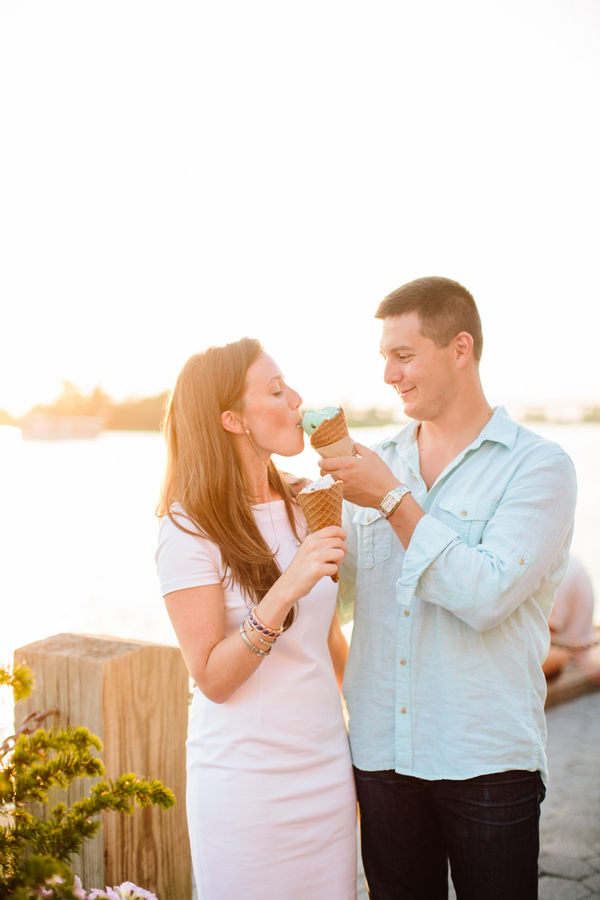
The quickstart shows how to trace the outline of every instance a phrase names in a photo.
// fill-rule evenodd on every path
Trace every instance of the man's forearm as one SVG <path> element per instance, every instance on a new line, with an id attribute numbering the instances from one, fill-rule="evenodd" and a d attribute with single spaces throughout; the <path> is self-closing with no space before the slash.
<path id="1" fill-rule="evenodd" d="M 410 494 L 406 494 L 402 499 L 399 505 L 391 514 L 387 519 L 405 549 L 408 549 L 412 536 L 417 525 L 420 520 L 426 514 L 423 510 Z"/>
<path id="2" fill-rule="evenodd" d="M 330 474 L 337 480 L 344 481 L 344 499 L 359 506 L 377 509 L 388 492 L 402 483 L 384 461 L 373 451 L 359 444 L 355 444 L 360 456 L 329 459 L 322 459 L 320 463 L 321 475 Z M 406 494 L 396 509 L 388 518 L 389 522 L 405 549 L 407 549 L 416 526 L 425 513 L 410 494 Z"/>

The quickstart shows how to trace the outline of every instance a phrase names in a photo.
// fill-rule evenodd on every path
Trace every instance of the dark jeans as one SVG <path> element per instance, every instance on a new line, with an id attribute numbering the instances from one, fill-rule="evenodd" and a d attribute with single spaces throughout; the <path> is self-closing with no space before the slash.
<path id="1" fill-rule="evenodd" d="M 540 805 L 546 793 L 539 772 L 513 771 L 485 775 L 462 781 L 443 780 L 427 781 L 389 771 L 369 772 L 354 768 L 360 810 L 362 855 L 371 900 L 445 900 L 448 896 L 448 859 L 458 900 L 533 900 L 537 899 Z"/>

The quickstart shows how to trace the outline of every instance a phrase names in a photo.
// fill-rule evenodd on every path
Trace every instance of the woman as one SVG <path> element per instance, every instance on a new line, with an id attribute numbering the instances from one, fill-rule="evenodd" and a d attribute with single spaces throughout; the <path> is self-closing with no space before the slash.
<path id="1" fill-rule="evenodd" d="M 559 675 L 570 660 L 578 667 L 588 679 L 600 684 L 600 657 L 596 648 L 599 642 L 593 623 L 594 607 L 594 593 L 590 578 L 582 564 L 577 558 L 571 555 L 567 572 L 557 591 L 548 623 L 551 637 L 551 645 L 546 659 L 542 667 L 547 680 Z"/>
<path id="2" fill-rule="evenodd" d="M 264 900 L 353 900 L 356 895 L 356 803 L 349 752 L 336 679 L 340 686 L 348 648 L 335 615 L 336 588 L 331 580 L 345 554 L 344 531 L 334 526 L 305 537 L 306 525 L 288 487 L 270 459 L 272 453 L 292 457 L 303 449 L 300 407 L 301 397 L 286 384 L 278 367 L 256 340 L 245 339 L 192 356 L 184 366 L 171 395 L 164 424 L 169 457 L 158 513 L 162 516 L 157 564 L 166 606 L 195 686 L 187 746 L 187 811 L 195 879 L 201 900 L 232 900 L 243 897 Z"/>

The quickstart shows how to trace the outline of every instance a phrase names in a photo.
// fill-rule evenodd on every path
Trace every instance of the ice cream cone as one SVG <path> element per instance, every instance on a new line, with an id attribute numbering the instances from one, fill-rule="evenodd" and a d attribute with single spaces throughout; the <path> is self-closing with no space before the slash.
<path id="1" fill-rule="evenodd" d="M 350 437 L 343 409 L 340 407 L 339 412 L 333 417 L 322 422 L 310 437 L 311 446 L 324 458 L 330 458 L 340 456 L 356 456 L 353 443 Z"/>
<path id="2" fill-rule="evenodd" d="M 297 496 L 297 500 L 305 516 L 309 531 L 313 533 L 328 526 L 341 526 L 342 516 L 343 484 L 340 480 L 329 487 L 312 491 L 308 490 L 300 492 Z M 334 582 L 338 583 L 338 576 L 337 572 L 331 577 Z"/>

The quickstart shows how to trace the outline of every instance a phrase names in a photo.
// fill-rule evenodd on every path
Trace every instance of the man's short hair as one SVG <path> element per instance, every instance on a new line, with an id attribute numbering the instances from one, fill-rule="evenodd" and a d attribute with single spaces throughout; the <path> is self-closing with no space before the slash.
<path id="1" fill-rule="evenodd" d="M 473 297 L 469 291 L 458 282 L 444 277 L 432 276 L 417 279 L 400 287 L 386 296 L 380 304 L 374 318 L 383 319 L 415 312 L 419 315 L 422 334 L 433 341 L 437 347 L 446 347 L 461 332 L 467 332 L 473 337 L 473 354 L 478 363 L 481 358 L 483 346 L 483 337 L 480 317 Z"/>

